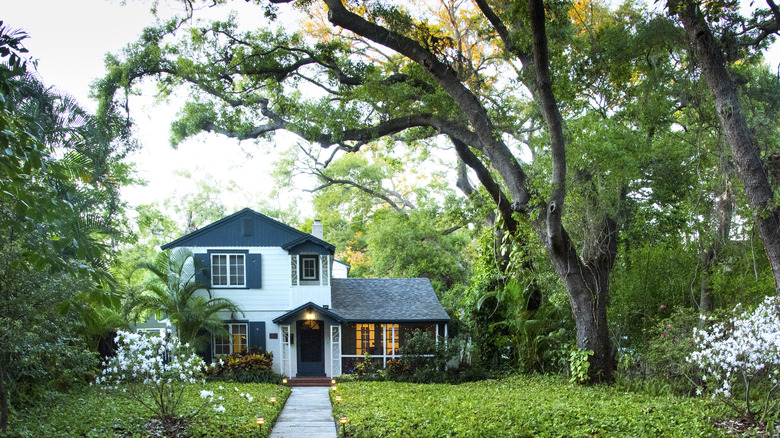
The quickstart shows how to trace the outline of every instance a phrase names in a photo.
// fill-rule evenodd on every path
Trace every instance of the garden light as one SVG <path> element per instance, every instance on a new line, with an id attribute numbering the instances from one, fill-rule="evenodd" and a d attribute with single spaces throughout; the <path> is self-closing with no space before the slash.
<path id="1" fill-rule="evenodd" d="M 275 406 L 276 398 L 275 396 L 271 396 L 270 399 L 270 403 L 271 401 L 272 406 Z"/>
<path id="2" fill-rule="evenodd" d="M 348 420 L 346 416 L 342 414 L 339 418 L 339 423 L 341 424 L 342 428 L 342 433 L 345 437 L 346 435 L 346 429 L 345 431 L 346 424 Z"/>
<path id="3" fill-rule="evenodd" d="M 331 388 L 333 392 L 334 390 L 334 393 L 337 389 L 337 386 L 335 385 L 334 384 Z"/>
<path id="4" fill-rule="evenodd" d="M 279 387 L 279 392 L 282 393 L 284 392 L 284 387 L 282 386 Z"/>
<path id="5" fill-rule="evenodd" d="M 331 379 L 331 384 L 333 385 L 337 384 L 336 383 L 335 379 Z"/>
<path id="6" fill-rule="evenodd" d="M 282 385 L 287 385 L 288 381 L 288 379 L 287 378 L 283 378 L 282 383 L 284 384 Z"/>
<path id="7" fill-rule="evenodd" d="M 338 403 L 340 403 L 342 399 L 342 397 L 337 395 L 335 398 L 335 401 Z"/>
<path id="8" fill-rule="evenodd" d="M 257 417 L 256 420 L 257 425 L 261 428 L 263 427 L 264 422 L 264 418 L 262 417 Z"/>

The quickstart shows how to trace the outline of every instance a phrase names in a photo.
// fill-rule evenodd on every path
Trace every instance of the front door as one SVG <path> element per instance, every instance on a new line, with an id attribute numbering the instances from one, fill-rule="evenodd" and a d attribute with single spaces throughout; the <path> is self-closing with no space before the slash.
<path id="1" fill-rule="evenodd" d="M 319 320 L 306 320 L 297 322 L 298 344 L 297 355 L 298 357 L 297 376 L 325 376 L 324 365 L 324 322 Z"/>

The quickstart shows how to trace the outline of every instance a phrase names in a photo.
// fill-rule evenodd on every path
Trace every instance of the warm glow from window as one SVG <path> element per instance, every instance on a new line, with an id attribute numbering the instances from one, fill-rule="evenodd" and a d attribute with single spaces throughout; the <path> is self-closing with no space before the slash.
<path id="1" fill-rule="evenodd" d="M 356 355 L 362 355 L 366 353 L 370 353 L 370 350 L 375 346 L 375 329 L 374 324 L 356 324 Z"/>

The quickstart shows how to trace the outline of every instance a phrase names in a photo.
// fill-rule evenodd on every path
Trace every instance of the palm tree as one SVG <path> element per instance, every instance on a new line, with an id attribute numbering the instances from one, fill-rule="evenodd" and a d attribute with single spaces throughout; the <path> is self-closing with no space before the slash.
<path id="1" fill-rule="evenodd" d="M 218 314 L 222 311 L 244 314 L 238 305 L 230 299 L 213 297 L 205 285 L 195 279 L 196 268 L 194 256 L 191 250 L 184 248 L 176 248 L 160 252 L 153 263 L 141 263 L 138 267 L 153 274 L 153 278 L 145 285 L 144 290 L 136 299 L 133 307 L 137 313 L 148 312 L 162 313 L 169 319 L 182 343 L 188 343 L 198 349 L 205 347 L 213 335 L 220 336 L 228 335 L 224 327 L 224 323 Z"/>

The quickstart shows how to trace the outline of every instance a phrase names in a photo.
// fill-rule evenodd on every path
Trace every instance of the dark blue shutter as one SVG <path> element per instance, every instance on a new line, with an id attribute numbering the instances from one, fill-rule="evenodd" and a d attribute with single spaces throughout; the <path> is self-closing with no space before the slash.
<path id="1" fill-rule="evenodd" d="M 194 254 L 194 259 L 196 272 L 195 277 L 196 281 L 203 283 L 207 288 L 211 286 L 210 275 L 210 262 L 208 254 Z"/>
<path id="2" fill-rule="evenodd" d="M 251 289 L 260 289 L 262 284 L 261 281 L 261 254 L 247 254 L 247 263 L 246 267 L 247 273 L 247 287 Z"/>
<path id="3" fill-rule="evenodd" d="M 258 351 L 262 352 L 266 352 L 266 340 L 265 321 L 260 321 L 258 322 L 249 322 L 249 350 L 252 352 Z"/>

